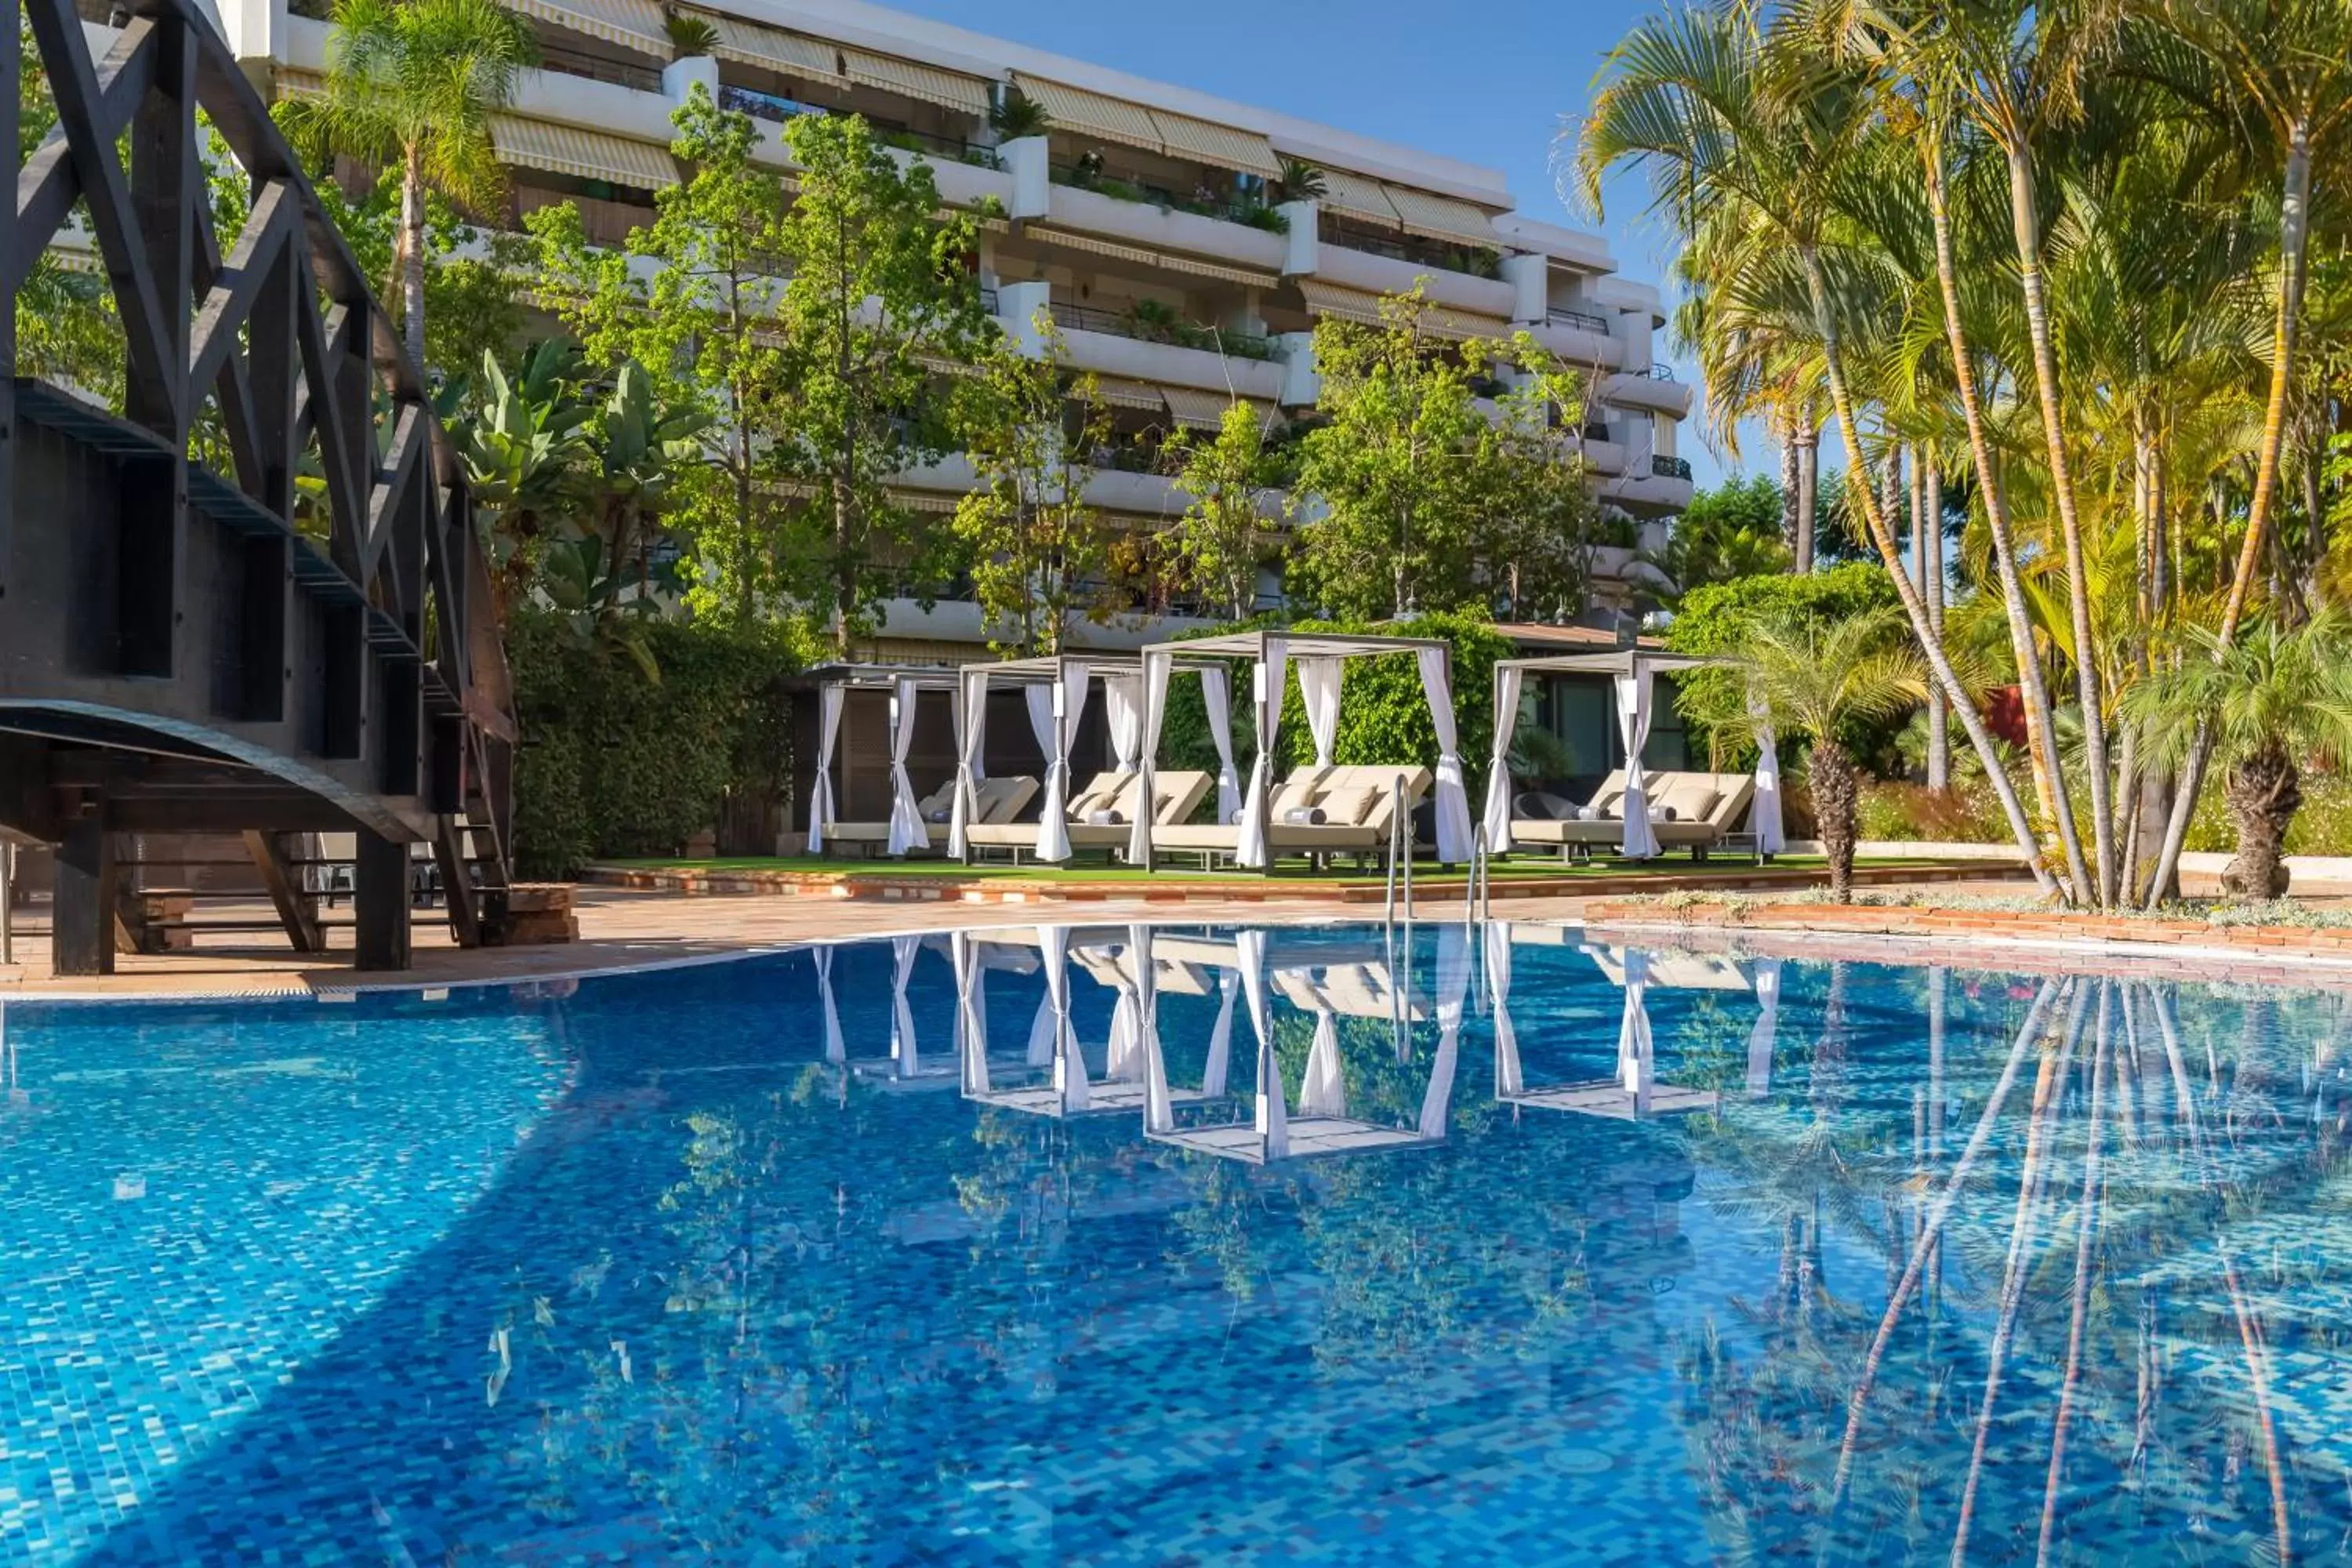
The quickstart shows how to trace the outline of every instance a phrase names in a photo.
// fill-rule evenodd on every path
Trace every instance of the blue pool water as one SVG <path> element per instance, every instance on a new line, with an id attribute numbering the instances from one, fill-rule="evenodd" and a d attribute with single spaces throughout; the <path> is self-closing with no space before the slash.
<path id="1" fill-rule="evenodd" d="M 989 942 L 887 942 L 549 986 L 225 1005 L 6 1005 L 0 1058 L 0 1561 L 90 1563 L 1308 1563 L 1921 1562 L 2215 1563 L 2341 1560 L 2352 1525 L 2352 1373 L 2344 999 L 2329 994 L 1580 948 L 1556 929 L 1262 932 L 1108 929 Z"/>

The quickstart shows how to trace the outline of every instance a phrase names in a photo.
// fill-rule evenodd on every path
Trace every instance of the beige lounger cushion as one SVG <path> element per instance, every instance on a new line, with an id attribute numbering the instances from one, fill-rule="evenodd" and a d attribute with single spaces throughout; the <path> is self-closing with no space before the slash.
<path id="1" fill-rule="evenodd" d="M 1379 791 L 1368 784 L 1347 784 L 1326 790 L 1317 804 L 1324 813 L 1328 824 L 1359 826 L 1379 801 Z"/>
<path id="2" fill-rule="evenodd" d="M 985 780 L 977 789 L 977 822 L 984 824 L 1003 824 L 1012 822 L 1035 794 L 1038 787 L 1037 780 L 1024 775 Z"/>
<path id="3" fill-rule="evenodd" d="M 1706 820 L 1724 793 L 1716 787 L 1708 775 L 1674 774 L 1667 788 L 1659 795 L 1654 797 L 1653 816 L 1664 816 L 1671 811 L 1670 820 L 1694 822 Z"/>

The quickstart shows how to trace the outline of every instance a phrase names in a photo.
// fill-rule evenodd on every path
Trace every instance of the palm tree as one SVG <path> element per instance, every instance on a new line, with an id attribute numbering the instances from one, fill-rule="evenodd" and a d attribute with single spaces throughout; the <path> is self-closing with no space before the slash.
<path id="1" fill-rule="evenodd" d="M 1622 163 L 1643 165 L 1651 172 L 1654 205 L 1689 240 L 1720 247 L 1727 273 L 1745 286 L 1803 301 L 1781 318 L 1807 321 L 1843 441 L 1855 458 L 1847 483 L 1931 672 L 1946 691 L 1979 753 L 2011 829 L 2045 892 L 2058 889 L 2041 860 L 2035 835 L 1999 761 L 1992 734 L 1934 630 L 1924 598 L 1902 567 L 1898 544 L 1863 471 L 1864 447 L 1842 338 L 1851 268 L 1824 256 L 1832 210 L 1822 192 L 1852 174 L 1853 147 L 1870 127 L 1871 97 L 1853 79 L 1792 42 L 1784 57 L 1768 49 L 1750 6 L 1720 4 L 1644 21 L 1612 52 L 1580 141 L 1578 165 L 1585 200 L 1599 211 L 1602 177 Z"/>
<path id="2" fill-rule="evenodd" d="M 1832 896 L 1842 900 L 1850 892 L 1856 832 L 1860 770 L 1838 737 L 1852 722 L 1892 717 L 1925 697 L 1926 686 L 1917 657 L 1901 640 L 1902 621 L 1891 608 L 1826 624 L 1815 619 L 1759 620 L 1747 628 L 1732 657 L 1744 674 L 1749 697 L 1765 707 L 1779 735 L 1810 737 L 1809 776 L 1814 810 L 1830 866 Z"/>
<path id="3" fill-rule="evenodd" d="M 491 0 L 335 0 L 323 96 L 290 100 L 281 110 L 291 139 L 314 157 L 338 153 L 401 171 L 401 214 L 394 264 L 398 284 L 406 346 L 421 367 L 424 360 L 425 201 L 429 191 L 477 213 L 490 213 L 503 202 L 505 180 L 488 131 L 491 115 L 511 101 L 519 73 L 538 59 L 537 39 L 527 20 Z"/>
<path id="4" fill-rule="evenodd" d="M 1016 88 L 1007 88 L 998 101 L 992 106 L 988 117 L 990 125 L 1001 140 L 1008 142 L 1045 134 L 1050 122 L 1050 116 L 1045 107 Z"/>
<path id="5" fill-rule="evenodd" d="M 486 347 L 476 385 L 464 389 L 467 413 L 448 422 L 471 488 L 479 526 L 493 557 L 492 585 L 495 615 L 501 628 L 508 624 L 513 605 L 529 589 L 542 549 L 556 521 L 575 504 L 582 465 L 590 449 L 585 429 L 595 410 L 574 392 L 583 369 L 579 351 L 567 338 L 545 338 L 524 354 L 511 377 Z"/>
<path id="6" fill-rule="evenodd" d="M 2225 773 L 2225 801 L 2237 835 L 2237 854 L 2223 873 L 2224 890 L 2242 896 L 2275 899 L 2288 888 L 2282 847 L 2301 803 L 2300 780 L 2304 762 L 2352 759 L 2352 622 L 2331 606 L 2298 626 L 2273 616 L 2255 616 L 2237 640 L 2226 640 L 2220 627 L 2191 627 L 2188 655 L 2129 691 L 2125 710 L 2151 752 L 2180 761 L 2205 736 Z"/>

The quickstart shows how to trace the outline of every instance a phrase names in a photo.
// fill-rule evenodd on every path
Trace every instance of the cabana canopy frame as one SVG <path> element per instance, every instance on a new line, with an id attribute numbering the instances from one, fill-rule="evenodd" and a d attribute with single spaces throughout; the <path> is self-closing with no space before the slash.
<path id="1" fill-rule="evenodd" d="M 806 843 L 810 855 L 822 855 L 836 821 L 837 797 L 832 775 L 840 723 L 846 695 L 851 690 L 883 690 L 890 695 L 893 800 L 887 849 L 894 857 L 928 843 L 928 830 L 921 821 L 906 765 L 916 717 L 915 693 L 924 690 L 947 690 L 957 704 L 962 702 L 959 671 L 948 667 L 846 663 L 818 667 L 800 676 L 792 685 L 816 688 L 820 704 L 818 746 Z"/>
<path id="2" fill-rule="evenodd" d="M 1490 851 L 1499 856 L 1514 848 L 1511 824 L 1514 792 L 1507 761 L 1517 724 L 1521 688 L 1528 672 L 1604 675 L 1613 681 L 1620 739 L 1626 752 L 1622 853 L 1631 858 L 1652 858 L 1661 851 L 1649 818 L 1646 770 L 1641 757 L 1650 730 L 1654 676 L 1697 668 L 1729 666 L 1730 661 L 1634 646 L 1610 651 L 1519 658 L 1497 661 L 1494 669 L 1494 735 L 1487 795 L 1482 820 Z M 1759 750 L 1751 816 L 1760 854 L 1778 853 L 1784 846 L 1775 743 L 1768 715 L 1758 718 L 1757 731 Z"/>
<path id="3" fill-rule="evenodd" d="M 1033 704 L 1033 717 L 1048 769 L 1035 854 L 1041 860 L 1062 861 L 1071 853 L 1066 828 L 1069 750 L 1095 678 L 1102 679 L 1114 745 L 1122 766 L 1128 766 L 1147 726 L 1143 712 L 1144 660 L 1140 655 L 1058 655 L 969 665 L 961 671 L 956 791 L 949 851 L 955 858 L 969 859 L 971 847 L 966 831 L 975 818 L 985 731 L 987 691 L 992 684 L 1053 693 L 1048 721 Z M 1181 667 L 1223 679 L 1223 666 L 1207 660 L 1184 660 Z"/>
<path id="4" fill-rule="evenodd" d="M 1469 859 L 1474 847 L 1451 692 L 1451 646 L 1439 638 L 1260 630 L 1150 645 L 1141 650 L 1146 694 L 1141 773 L 1148 800 L 1165 709 L 1168 678 L 1177 660 L 1245 658 L 1254 661 L 1253 700 L 1256 755 L 1242 806 L 1234 860 L 1241 866 L 1268 868 L 1273 861 L 1267 840 L 1272 750 L 1278 728 L 1288 664 L 1297 660 L 1303 682 L 1315 681 L 1310 724 L 1323 751 L 1336 724 L 1339 663 L 1349 658 L 1410 653 L 1415 657 L 1441 748 L 1434 786 L 1439 859 L 1452 864 Z M 1139 814 L 1130 841 L 1129 861 L 1148 868 L 1153 864 L 1151 826 L 1148 813 Z"/>

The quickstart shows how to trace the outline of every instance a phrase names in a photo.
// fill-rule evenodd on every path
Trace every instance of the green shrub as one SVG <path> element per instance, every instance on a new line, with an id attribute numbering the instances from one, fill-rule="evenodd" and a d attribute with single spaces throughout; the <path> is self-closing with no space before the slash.
<path id="1" fill-rule="evenodd" d="M 1747 626 L 1759 616 L 1838 621 L 1897 605 L 1897 593 L 1882 565 L 1853 563 L 1814 574 L 1755 575 L 1697 586 L 1684 595 L 1663 637 L 1668 648 L 1679 653 L 1706 656 L 1728 653 L 1739 645 Z M 1712 755 L 1718 766 L 1739 768 L 1753 763 L 1753 746 L 1727 740 L 1718 746 L 1709 715 L 1732 715 L 1745 710 L 1745 694 L 1736 671 L 1719 668 L 1696 668 L 1676 674 L 1679 704 L 1694 758 Z M 1905 723 L 1900 720 L 1856 723 L 1837 738 L 1850 752 L 1874 773 L 1894 772 L 1895 740 Z"/>
<path id="2" fill-rule="evenodd" d="M 1950 843 L 2009 843 L 2011 836 L 2007 821 L 1993 793 L 1981 776 L 1962 776 L 1942 792 L 1907 782 L 1877 782 L 1864 786 L 1860 806 L 1859 833 L 1864 839 Z"/>
<path id="3" fill-rule="evenodd" d="M 754 807 L 781 798 L 789 775 L 791 732 L 780 682 L 803 662 L 783 631 L 766 627 L 739 631 L 690 622 L 654 622 L 645 627 L 646 643 L 662 676 L 656 684 L 626 652 L 607 643 L 585 643 L 564 617 L 527 610 L 518 615 L 506 637 L 522 736 L 516 777 L 516 856 L 525 876 L 562 876 L 593 858 L 677 854 L 694 833 L 720 825 L 731 805 Z"/>
<path id="4" fill-rule="evenodd" d="M 2352 773 L 2305 772 L 2300 780 L 2304 804 L 2294 816 L 2284 843 L 2285 853 L 2295 856 L 2336 856 L 2352 854 Z M 2209 774 L 2184 842 L 2187 850 L 2235 853 L 2236 833 L 2225 806 L 2223 781 L 2216 773 Z"/>

